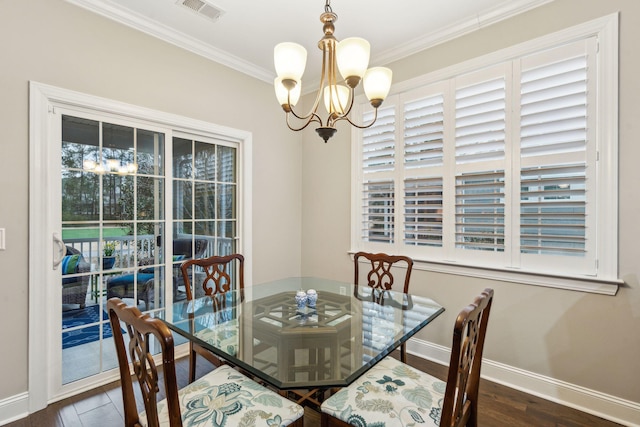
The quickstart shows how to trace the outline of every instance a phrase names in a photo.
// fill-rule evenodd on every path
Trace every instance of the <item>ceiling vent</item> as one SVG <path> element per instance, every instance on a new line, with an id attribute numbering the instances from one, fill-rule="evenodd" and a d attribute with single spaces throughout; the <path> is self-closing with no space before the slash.
<path id="1" fill-rule="evenodd" d="M 181 5 L 196 13 L 213 21 L 217 21 L 224 13 L 224 11 L 216 6 L 208 2 L 201 0 L 178 0 L 177 4 Z"/>

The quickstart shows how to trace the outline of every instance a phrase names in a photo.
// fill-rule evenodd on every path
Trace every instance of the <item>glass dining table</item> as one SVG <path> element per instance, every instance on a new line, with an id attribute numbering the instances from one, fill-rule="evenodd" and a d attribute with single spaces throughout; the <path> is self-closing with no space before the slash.
<path id="1" fill-rule="evenodd" d="M 247 287 L 242 291 L 235 291 L 176 302 L 159 316 L 174 332 L 199 344 L 230 364 L 282 391 L 298 389 L 324 389 L 345 387 L 423 328 L 444 311 L 442 306 L 429 298 L 390 291 L 374 291 L 370 288 L 320 278 L 296 277 Z M 300 305 L 295 301 L 298 291 L 316 290 L 318 301 Z"/>

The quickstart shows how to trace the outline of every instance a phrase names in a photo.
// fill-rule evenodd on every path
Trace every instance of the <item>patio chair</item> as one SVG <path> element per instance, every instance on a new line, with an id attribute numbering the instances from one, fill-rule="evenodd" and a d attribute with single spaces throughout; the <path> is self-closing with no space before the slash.
<path id="1" fill-rule="evenodd" d="M 80 251 L 70 246 L 66 246 L 66 253 L 61 263 L 62 276 L 62 304 L 78 304 L 80 309 L 85 307 L 90 278 L 90 275 L 77 276 L 71 277 L 65 277 L 73 274 L 86 273 L 90 272 L 90 264 L 86 262 Z"/>
<path id="2" fill-rule="evenodd" d="M 219 367 L 182 389 L 178 389 L 175 365 L 174 341 L 171 331 L 161 320 L 142 313 L 136 307 L 128 306 L 116 297 L 107 301 L 107 306 L 118 359 L 124 409 L 124 425 L 129 427 L 144 425 L 152 427 L 160 425 L 174 427 L 186 425 L 209 426 L 227 425 L 232 426 L 246 425 L 265 426 L 303 426 L 303 408 L 257 383 L 228 366 Z M 156 401 L 161 392 L 158 371 L 155 363 L 153 349 L 156 345 L 161 350 L 165 400 Z M 139 385 L 145 412 L 138 413 L 127 352 L 132 359 L 134 375 Z M 125 325 L 130 338 L 126 347 L 122 331 L 121 322 Z"/>
<path id="3" fill-rule="evenodd" d="M 493 295 L 493 289 L 485 289 L 474 301 L 460 312 L 455 323 L 449 368 L 446 383 L 440 380 L 388 356 L 368 371 L 348 387 L 343 388 L 324 402 L 321 407 L 322 426 L 375 425 L 384 425 L 388 427 L 397 427 L 411 425 L 418 425 L 448 427 L 475 427 L 479 424 L 477 419 L 479 386 L 483 349 Z"/>
<path id="4" fill-rule="evenodd" d="M 110 277 L 108 278 L 106 286 L 108 299 L 113 297 L 124 298 L 134 298 L 134 278 L 137 283 L 136 296 L 135 294 L 136 304 L 145 303 L 145 310 L 149 310 L 150 304 L 153 300 L 153 294 L 156 278 L 156 267 L 145 267 L 153 264 L 156 262 L 154 258 L 143 258 L 139 262 L 140 269 L 135 273 L 128 273 Z M 181 295 L 179 290 L 181 279 L 181 275 L 179 269 L 180 264 L 185 259 L 190 259 L 193 253 L 200 257 L 206 249 L 208 241 L 205 239 L 195 239 L 194 245 L 196 250 L 192 252 L 191 238 L 180 238 L 173 241 L 173 254 L 174 252 L 173 266 L 174 272 L 172 280 L 173 284 L 173 296 L 174 300 L 183 299 L 186 297 Z"/>

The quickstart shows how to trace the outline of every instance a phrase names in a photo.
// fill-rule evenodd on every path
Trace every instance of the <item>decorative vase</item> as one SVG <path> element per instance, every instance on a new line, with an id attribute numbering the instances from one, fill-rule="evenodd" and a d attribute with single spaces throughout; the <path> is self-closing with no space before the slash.
<path id="1" fill-rule="evenodd" d="M 102 266 L 103 270 L 107 270 L 113 268 L 115 264 L 115 256 L 111 256 L 107 257 L 105 255 L 102 260 Z"/>
<path id="2" fill-rule="evenodd" d="M 309 289 L 306 294 L 307 300 L 307 305 L 312 308 L 315 308 L 318 297 L 318 296 L 317 292 L 313 289 Z"/>
<path id="3" fill-rule="evenodd" d="M 305 291 L 303 290 L 298 290 L 295 296 L 295 299 L 298 310 L 302 310 L 305 308 L 307 301 L 307 295 Z"/>

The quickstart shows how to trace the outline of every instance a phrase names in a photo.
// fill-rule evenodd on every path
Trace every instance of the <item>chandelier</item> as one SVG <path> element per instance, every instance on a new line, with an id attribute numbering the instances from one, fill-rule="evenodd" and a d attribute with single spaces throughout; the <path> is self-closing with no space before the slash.
<path id="1" fill-rule="evenodd" d="M 320 124 L 316 131 L 325 142 L 336 133 L 335 122 L 345 120 L 356 128 L 368 128 L 377 120 L 377 110 L 387 96 L 391 85 L 392 71 L 384 67 L 375 67 L 367 69 L 369 60 L 370 46 L 365 39 L 354 37 L 345 39 L 339 42 L 333 35 L 335 29 L 334 24 L 338 17 L 331 9 L 330 0 L 326 0 L 325 12 L 321 14 L 320 20 L 323 24 L 324 37 L 318 42 L 318 48 L 323 51 L 322 62 L 322 72 L 319 86 L 314 103 L 309 113 L 305 115 L 298 114 L 293 108 L 300 98 L 302 84 L 301 80 L 306 64 L 307 50 L 299 44 L 288 42 L 278 44 L 274 49 L 274 60 L 277 76 L 274 82 L 276 96 L 286 114 L 287 127 L 294 131 L 301 131 L 313 122 Z M 374 117 L 370 123 L 362 125 L 357 124 L 349 117 L 354 101 L 354 89 L 363 81 L 364 92 L 375 111 Z M 318 113 L 318 108 L 322 98 L 328 115 L 323 119 Z M 290 119 L 291 114 L 301 123 L 298 127 L 292 125 Z M 344 80 L 339 82 L 338 70 Z"/>

